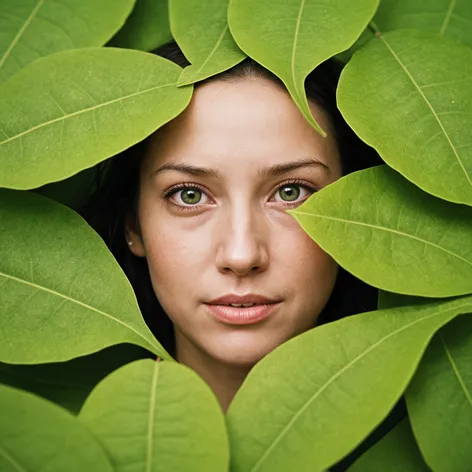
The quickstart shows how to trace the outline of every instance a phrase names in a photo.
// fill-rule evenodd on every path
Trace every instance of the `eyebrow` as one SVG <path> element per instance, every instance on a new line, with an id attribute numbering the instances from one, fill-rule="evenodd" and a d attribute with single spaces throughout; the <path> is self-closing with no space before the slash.
<path id="1" fill-rule="evenodd" d="M 328 171 L 331 169 L 325 164 L 314 157 L 310 157 L 295 161 L 270 166 L 263 169 L 258 172 L 258 176 L 263 177 L 275 177 L 289 172 L 295 170 L 306 167 L 317 167 Z M 159 174 L 171 171 L 175 171 L 199 177 L 204 177 L 218 179 L 222 179 L 223 177 L 221 173 L 214 169 L 200 167 L 182 163 L 176 163 L 170 162 L 161 166 L 152 172 L 151 178 Z"/>

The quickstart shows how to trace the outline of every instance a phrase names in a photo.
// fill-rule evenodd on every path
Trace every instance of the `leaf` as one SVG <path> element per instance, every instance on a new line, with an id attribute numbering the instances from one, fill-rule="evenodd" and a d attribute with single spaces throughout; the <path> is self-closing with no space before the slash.
<path id="1" fill-rule="evenodd" d="M 168 12 L 168 0 L 136 0 L 135 6 L 122 29 L 111 39 L 110 45 L 118 47 L 150 51 L 166 43 L 172 39 L 170 28 Z"/>
<path id="2" fill-rule="evenodd" d="M 231 68 L 243 60 L 246 56 L 236 44 L 228 28 L 227 15 L 229 0 L 207 0 L 203 3 L 199 0 L 169 0 L 169 7 L 171 28 L 173 36 L 191 65 L 185 68 L 178 82 L 178 86 L 187 85 L 202 80 Z"/>
<path id="3" fill-rule="evenodd" d="M 379 166 L 354 173 L 344 177 L 315 194 L 299 207 L 288 212 L 293 215 L 311 237 L 344 268 L 367 283 L 383 290 L 425 297 L 444 297 L 472 293 L 472 249 L 469 243 L 472 239 L 472 208 L 456 205 L 437 199 L 423 192 L 386 166 Z"/>
<path id="4" fill-rule="evenodd" d="M 164 358 L 171 358 L 148 329 L 141 315 L 132 289 L 125 275 L 99 236 L 74 212 L 53 201 L 32 193 L 2 189 L 0 196 L 0 361 L 15 364 L 27 364 L 63 361 L 95 352 L 109 346 L 127 342 L 141 346 Z"/>
<path id="5" fill-rule="evenodd" d="M 436 334 L 426 352 L 413 379 L 406 392 L 406 398 L 409 414 L 417 441 L 426 461 L 433 470 L 439 472 L 468 472 L 472 470 L 471 442 L 472 432 L 472 316 L 468 315 L 451 321 Z"/>
<path id="6" fill-rule="evenodd" d="M 0 82 L 4 81 L 29 63 L 41 57 L 64 50 L 92 46 L 102 46 L 121 27 L 132 8 L 135 0 L 102 0 L 98 2 L 91 0 L 63 0 L 59 2 L 52 0 L 3 0 L 0 4 Z"/>
<path id="7" fill-rule="evenodd" d="M 50 182 L 63 179 L 106 159 L 140 141 L 179 114 L 189 103 L 193 87 L 177 88 L 175 84 L 182 69 L 166 59 L 150 54 L 132 50 L 108 48 L 89 48 L 58 53 L 34 62 L 0 87 L 0 187 L 23 189 L 34 188 Z"/>
<path id="8" fill-rule="evenodd" d="M 148 360 L 140 360 L 124 366 L 103 380 L 95 389 L 87 400 L 79 416 L 103 444 L 107 450 L 116 471 L 153 471 L 158 472 L 177 471 L 182 472 L 191 471 L 220 472 L 228 470 L 229 456 L 228 441 L 223 413 L 214 394 L 197 374 L 181 364 Z"/>
<path id="9" fill-rule="evenodd" d="M 422 31 L 396 31 L 375 37 L 358 51 L 342 72 L 338 88 L 338 105 L 346 121 L 363 140 L 375 148 L 387 163 L 425 191 L 444 199 L 454 202 L 472 205 L 472 131 L 470 127 L 470 119 L 472 115 L 472 49 L 453 40 Z"/>
<path id="10" fill-rule="evenodd" d="M 386 416 L 399 398 L 410 380 L 431 337 L 440 327 L 459 314 L 472 311 L 472 296 L 444 302 L 434 302 L 420 306 L 370 312 L 349 317 L 317 327 L 293 338 L 277 348 L 256 364 L 247 377 L 229 407 L 227 418 L 232 456 L 232 472 L 267 472 L 290 470 L 313 472 L 325 470 L 354 449 Z"/>
<path id="11" fill-rule="evenodd" d="M 5 472 L 24 472 L 28 471 L 61 472 L 113 472 L 110 462 L 96 439 L 92 436 L 81 422 L 63 409 L 49 402 L 17 389 L 0 385 L 0 453 L 0 471 Z"/>
<path id="12" fill-rule="evenodd" d="M 64 362 L 35 365 L 17 365 L 0 363 L 0 383 L 31 392 L 55 403 L 75 414 L 79 412 L 87 397 L 100 380 L 113 371 L 125 364 L 137 359 L 150 356 L 149 352 L 137 346 L 126 344 L 112 346 L 90 355 L 77 358 Z"/>
<path id="13" fill-rule="evenodd" d="M 472 33 L 471 29 L 472 19 L 472 13 L 469 0 L 429 0 L 427 3 L 422 0 L 382 0 L 378 10 L 374 18 L 375 25 L 383 32 L 402 29 L 420 29 L 429 31 L 446 36 L 456 38 L 472 47 Z"/>
<path id="14" fill-rule="evenodd" d="M 335 2 L 327 2 L 323 0 L 290 0 L 275 3 L 269 0 L 231 0 L 229 8 L 229 26 L 236 43 L 244 52 L 280 78 L 305 117 L 322 135 L 327 135 L 316 122 L 310 109 L 304 88 L 304 82 L 309 73 L 327 59 L 349 48 L 361 34 L 374 14 L 379 2 L 375 0 L 339 0 Z"/>
<path id="15" fill-rule="evenodd" d="M 349 468 L 347 472 L 377 472 L 381 470 L 383 472 L 426 472 L 430 471 L 423 459 L 416 443 L 408 420 L 404 420 L 356 461 L 354 465 Z"/>

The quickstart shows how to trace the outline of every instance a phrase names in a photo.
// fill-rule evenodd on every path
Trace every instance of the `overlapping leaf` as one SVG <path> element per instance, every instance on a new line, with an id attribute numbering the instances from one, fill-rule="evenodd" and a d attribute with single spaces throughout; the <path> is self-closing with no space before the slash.
<path id="1" fill-rule="evenodd" d="M 472 460 L 470 439 L 472 435 L 472 314 L 454 320 L 445 326 L 436 334 L 427 350 L 411 383 L 406 392 L 407 405 L 414 432 L 423 455 L 431 469 L 438 472 L 469 472 L 472 468 Z"/>
<path id="2" fill-rule="evenodd" d="M 29 192 L 20 192 L 2 189 L 0 193 L 0 362 L 25 364 L 63 361 L 98 351 L 108 346 L 127 342 L 139 345 L 165 358 L 171 358 L 154 337 L 142 319 L 133 291 L 125 275 L 98 235 L 74 212 L 53 201 Z"/>
<path id="3" fill-rule="evenodd" d="M 429 0 L 426 2 L 423 0 L 382 0 L 374 19 L 375 25 L 383 32 L 401 29 L 421 29 L 452 37 L 472 46 L 472 32 L 471 28 L 472 20 L 472 12 L 471 5 L 469 0 Z"/>
<path id="4" fill-rule="evenodd" d="M 223 413 L 214 394 L 197 374 L 185 366 L 175 363 L 140 360 L 123 367 L 111 374 L 98 385 L 87 400 L 79 416 L 103 443 L 108 452 L 116 472 L 122 472 L 132 470 L 136 472 L 144 471 L 165 472 L 169 471 L 190 472 L 198 471 L 213 472 L 224 472 L 228 470 L 229 458 L 228 441 Z"/>
<path id="5" fill-rule="evenodd" d="M 134 4 L 134 0 L 102 0 L 98 2 L 94 0 L 63 0 L 59 2 L 52 0 L 1 0 L 0 5 L 0 83 L 17 72 L 23 67 L 34 60 L 62 50 L 93 46 L 101 46 L 116 33 L 124 23 Z"/>
<path id="6" fill-rule="evenodd" d="M 444 297 L 472 293 L 472 208 L 462 205 L 455 205 L 436 198 L 422 191 L 385 165 L 360 171 L 344 177 L 315 194 L 299 207 L 289 211 L 312 238 L 342 266 L 369 284 L 388 291 L 427 297 Z"/>
<path id="7" fill-rule="evenodd" d="M 187 105 L 191 97 L 192 87 L 177 88 L 176 83 L 182 69 L 168 60 L 144 52 L 111 48 L 89 48 L 61 52 L 34 62 L 0 87 L 0 187 L 23 189 L 33 188 L 68 177 L 109 157 L 133 145 L 179 114 Z"/>
<path id="8" fill-rule="evenodd" d="M 304 87 L 305 78 L 317 66 L 334 55 L 349 48 L 361 34 L 374 14 L 379 0 L 341 0 L 334 2 L 327 2 L 323 0 L 290 0 L 275 3 L 269 0 L 231 0 L 229 10 L 229 26 L 232 34 L 240 48 L 248 55 L 277 75 L 284 83 L 305 117 L 316 129 L 324 134 L 320 127 L 315 121 L 308 104 Z"/>
<path id="9" fill-rule="evenodd" d="M 105 453 L 98 442 L 81 422 L 66 411 L 50 402 L 23 391 L 0 384 L 0 471 L 5 472 L 39 471 L 56 472 L 113 472 L 113 469 Z"/>
<path id="10" fill-rule="evenodd" d="M 150 353 L 137 346 L 128 344 L 122 344 L 109 347 L 93 354 L 77 358 L 64 362 L 33 365 L 19 365 L 0 363 L 0 383 L 31 392 L 55 403 L 75 414 L 79 412 L 86 399 L 95 386 L 107 375 L 125 364 L 144 357 L 150 357 Z"/>
<path id="11" fill-rule="evenodd" d="M 414 438 L 409 421 L 405 419 L 375 445 L 359 458 L 354 465 L 349 468 L 347 472 L 430 472 L 422 457 Z"/>
<path id="12" fill-rule="evenodd" d="M 199 0 L 170 0 L 169 5 L 171 28 L 173 36 L 189 61 L 191 65 L 184 69 L 178 81 L 179 85 L 186 85 L 199 81 L 226 70 L 241 62 L 246 56 L 236 44 L 228 28 L 227 15 L 229 0 L 207 0 L 203 3 Z"/>
<path id="13" fill-rule="evenodd" d="M 472 49 L 454 40 L 426 32 L 413 30 L 387 33 L 376 37 L 363 46 L 343 70 L 338 89 L 338 105 L 348 123 L 362 139 L 375 148 L 387 163 L 424 190 L 436 196 L 458 203 L 472 204 L 472 131 L 470 124 L 472 113 Z"/>
<path id="14" fill-rule="evenodd" d="M 367 436 L 370 431 L 381 422 L 397 401 L 410 380 L 430 339 L 438 329 L 457 315 L 472 312 L 472 296 L 453 300 L 410 307 L 378 311 L 353 316 L 315 328 L 288 341 L 269 354 L 253 368 L 230 405 L 227 416 L 232 456 L 232 472 L 271 472 L 275 470 L 295 470 L 299 472 L 313 472 L 325 470 L 348 453 Z"/>
<path id="15" fill-rule="evenodd" d="M 110 40 L 110 45 L 127 48 L 149 51 L 164 44 L 172 39 L 170 28 L 168 12 L 168 0 L 136 0 L 135 6 L 131 14 L 122 29 Z"/>

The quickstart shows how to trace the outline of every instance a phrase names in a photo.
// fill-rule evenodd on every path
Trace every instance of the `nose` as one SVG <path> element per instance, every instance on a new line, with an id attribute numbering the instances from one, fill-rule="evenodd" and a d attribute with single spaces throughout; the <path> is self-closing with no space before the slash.
<path id="1" fill-rule="evenodd" d="M 217 258 L 216 262 L 219 270 L 224 273 L 232 272 L 239 277 L 245 276 L 251 273 L 256 273 L 261 272 L 267 269 L 269 261 L 267 225 L 263 216 L 248 204 L 243 207 L 235 208 L 226 212 L 219 225 L 221 233 L 219 239 L 220 243 L 217 252 Z"/>

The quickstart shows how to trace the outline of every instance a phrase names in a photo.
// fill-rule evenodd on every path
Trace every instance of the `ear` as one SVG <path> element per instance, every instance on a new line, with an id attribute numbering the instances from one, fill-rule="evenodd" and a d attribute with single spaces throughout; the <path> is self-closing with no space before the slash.
<path id="1" fill-rule="evenodd" d="M 127 218 L 125 225 L 125 232 L 126 242 L 130 251 L 137 257 L 145 257 L 145 248 L 143 243 L 141 234 L 136 221 L 133 220 L 131 216 Z"/>

